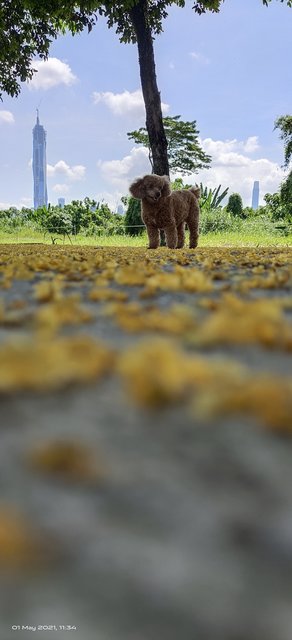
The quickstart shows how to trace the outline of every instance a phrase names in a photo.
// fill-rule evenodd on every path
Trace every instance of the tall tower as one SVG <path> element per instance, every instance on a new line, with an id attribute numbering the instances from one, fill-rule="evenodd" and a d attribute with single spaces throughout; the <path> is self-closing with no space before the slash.
<path id="1" fill-rule="evenodd" d="M 44 128 L 39 121 L 39 114 L 37 109 L 37 117 L 36 124 L 33 129 L 33 166 L 34 194 L 34 209 L 43 206 L 47 206 L 48 203 L 47 190 L 46 154 L 46 133 Z"/>
<path id="2" fill-rule="evenodd" d="M 252 208 L 255 210 L 257 210 L 259 206 L 259 181 L 255 181 L 253 186 L 252 197 Z"/>

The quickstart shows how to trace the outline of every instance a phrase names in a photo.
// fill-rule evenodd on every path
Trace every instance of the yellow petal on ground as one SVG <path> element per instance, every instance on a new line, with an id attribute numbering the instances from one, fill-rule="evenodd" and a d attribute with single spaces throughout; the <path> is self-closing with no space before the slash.
<path id="1" fill-rule="evenodd" d="M 101 344 L 86 336 L 76 336 L 72 338 L 60 338 L 52 340 L 24 340 L 0 346 L 0 394 L 18 390 L 28 390 L 45 391 L 55 389 L 60 389 L 71 384 L 93 382 L 110 371 L 114 364 L 114 353 Z"/>
<path id="2" fill-rule="evenodd" d="M 51 281 L 43 281 L 39 283 L 34 286 L 34 298 L 39 302 L 45 302 L 58 301 L 62 299 L 62 282 L 56 279 Z"/>
<path id="3" fill-rule="evenodd" d="M 292 328 L 283 315 L 282 305 L 277 303 L 272 299 L 265 299 L 244 301 L 232 295 L 225 295 L 217 309 L 214 310 L 212 314 L 207 316 L 199 329 L 192 337 L 191 341 L 195 344 L 203 345 L 224 344 L 252 344 L 257 343 L 267 347 L 291 350 L 292 344 Z"/>
<path id="4" fill-rule="evenodd" d="M 95 287 L 90 290 L 88 294 L 88 299 L 91 301 L 98 301 L 96 302 L 103 301 L 126 301 L 129 297 L 126 292 L 110 288 L 99 288 Z"/>
<path id="5" fill-rule="evenodd" d="M 185 365 L 185 357 L 179 349 L 171 342 L 164 340 L 154 340 L 152 341 L 146 341 L 139 344 L 120 355 L 117 364 L 117 370 L 125 384 L 127 390 L 130 397 L 140 405 L 153 408 L 180 401 L 186 396 L 188 380 Z"/>
<path id="6" fill-rule="evenodd" d="M 97 456 L 92 449 L 77 441 L 56 440 L 46 442 L 34 448 L 27 457 L 28 464 L 32 469 L 42 473 L 51 474 L 67 481 L 90 483 L 97 483 L 101 482 L 105 479 L 106 473 L 104 464 Z"/>
<path id="7" fill-rule="evenodd" d="M 46 304 L 36 311 L 35 316 L 34 315 L 36 326 L 40 329 L 54 332 L 63 326 L 81 324 L 91 322 L 93 319 L 93 315 L 91 311 L 79 304 L 80 297 L 75 294 L 71 296 L 65 297 L 60 300 Z"/>
<path id="8" fill-rule="evenodd" d="M 44 540 L 44 536 L 34 530 L 30 521 L 15 508 L 4 506 L 0 506 L 0 566 L 1 570 L 12 572 L 25 571 L 25 572 L 45 567 L 52 559 L 52 550 L 51 545 Z"/>

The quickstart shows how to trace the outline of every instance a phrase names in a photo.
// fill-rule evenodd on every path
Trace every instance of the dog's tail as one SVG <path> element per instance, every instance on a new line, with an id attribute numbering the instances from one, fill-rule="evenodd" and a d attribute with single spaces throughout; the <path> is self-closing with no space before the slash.
<path id="1" fill-rule="evenodd" d="M 192 187 L 188 190 L 198 199 L 200 198 L 201 192 L 200 187 L 198 187 L 197 185 Z"/>

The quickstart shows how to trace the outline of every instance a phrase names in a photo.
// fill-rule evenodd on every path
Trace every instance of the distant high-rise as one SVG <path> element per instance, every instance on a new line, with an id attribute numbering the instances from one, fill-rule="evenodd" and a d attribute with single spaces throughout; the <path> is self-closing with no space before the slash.
<path id="1" fill-rule="evenodd" d="M 64 197 L 60 197 L 59 199 L 58 197 L 58 205 L 61 209 L 62 208 L 65 206 L 65 199 Z"/>
<path id="2" fill-rule="evenodd" d="M 252 207 L 254 210 L 258 209 L 259 205 L 259 181 L 255 181 L 253 186 L 252 197 Z"/>
<path id="3" fill-rule="evenodd" d="M 124 213 L 124 208 L 123 204 L 120 203 L 117 207 L 117 212 L 119 215 L 123 215 Z"/>
<path id="4" fill-rule="evenodd" d="M 36 209 L 42 206 L 47 206 L 48 203 L 47 190 L 46 154 L 46 133 L 44 127 L 39 122 L 39 114 L 37 109 L 37 117 L 36 124 L 33 129 L 33 166 L 34 194 L 34 208 Z"/>

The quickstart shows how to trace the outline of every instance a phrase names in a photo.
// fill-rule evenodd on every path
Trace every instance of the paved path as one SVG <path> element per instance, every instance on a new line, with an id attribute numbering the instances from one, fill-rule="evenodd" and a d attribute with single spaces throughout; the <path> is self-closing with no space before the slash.
<path id="1" fill-rule="evenodd" d="M 0 638 L 75 638 L 80 640 L 291 640 L 292 617 L 291 600 L 292 576 L 291 354 L 292 346 L 291 309 L 291 249 L 239 250 L 157 251 L 30 246 L 0 247 L 2 286 L 0 290 L 0 366 L 1 448 L 0 562 L 3 578 L 0 582 Z M 38 625 L 52 625 L 54 629 L 38 630 Z M 69 624 L 77 630 L 61 629 Z"/>

